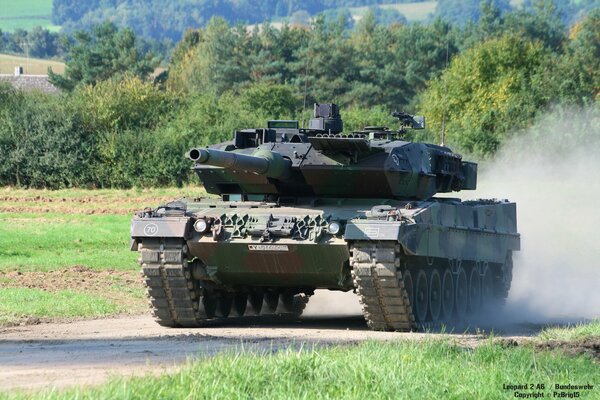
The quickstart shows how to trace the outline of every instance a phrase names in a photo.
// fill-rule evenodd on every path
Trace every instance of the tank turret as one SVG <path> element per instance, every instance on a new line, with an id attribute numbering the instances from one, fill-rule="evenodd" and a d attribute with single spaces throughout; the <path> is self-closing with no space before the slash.
<path id="1" fill-rule="evenodd" d="M 314 118 L 310 121 L 308 129 L 300 129 L 295 121 L 288 121 L 285 125 L 269 123 L 266 129 L 248 129 L 236 132 L 234 142 L 218 149 L 192 149 L 186 154 L 195 164 L 195 168 L 208 192 L 218 194 L 301 196 L 309 195 L 330 197 L 337 196 L 360 198 L 390 198 L 427 199 L 438 193 L 475 189 L 477 168 L 476 164 L 462 161 L 462 157 L 446 147 L 401 140 L 407 129 L 422 129 L 425 125 L 424 118 L 396 111 L 392 115 L 400 121 L 400 129 L 396 132 L 384 127 L 369 127 L 360 132 L 342 133 L 343 123 L 336 104 L 314 104 Z"/>

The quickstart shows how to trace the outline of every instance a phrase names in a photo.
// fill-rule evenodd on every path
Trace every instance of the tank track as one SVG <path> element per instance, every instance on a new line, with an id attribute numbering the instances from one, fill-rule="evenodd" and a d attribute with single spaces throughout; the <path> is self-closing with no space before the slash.
<path id="1" fill-rule="evenodd" d="M 512 276 L 512 260 L 509 252 L 505 264 L 481 269 L 490 273 L 481 273 L 474 262 L 464 268 L 460 266 L 453 268 L 447 264 L 447 260 L 437 260 L 405 256 L 399 244 L 392 242 L 354 242 L 350 247 L 353 282 L 361 304 L 364 317 L 370 329 L 384 331 L 406 331 L 440 329 L 446 326 L 464 328 L 468 327 L 473 318 L 477 318 L 501 308 L 508 293 Z M 421 292 L 415 283 L 419 276 L 426 280 L 424 293 L 426 298 L 423 304 L 423 297 L 417 298 Z M 442 277 L 450 272 L 450 290 L 444 291 Z M 486 297 L 483 290 L 484 275 L 490 279 Z M 467 279 L 472 271 L 477 273 L 474 277 L 474 291 Z M 429 285 L 436 282 L 437 278 L 437 290 L 433 292 Z M 462 290 L 458 291 L 460 281 Z"/>
<path id="2" fill-rule="evenodd" d="M 399 269 L 399 245 L 394 243 L 376 242 L 357 242 L 351 246 L 351 260 L 353 280 L 363 309 L 363 314 L 370 328 L 376 330 L 412 331 L 417 328 L 407 292 L 404 287 L 402 275 Z"/>
<path id="3" fill-rule="evenodd" d="M 142 274 L 146 285 L 151 309 L 158 324 L 169 327 L 199 327 L 208 322 L 230 319 L 229 315 L 232 308 L 232 298 L 236 293 L 228 293 L 222 297 L 225 301 L 219 302 L 216 292 L 203 287 L 201 281 L 193 278 L 192 266 L 187 259 L 187 246 L 183 240 L 176 238 L 157 238 L 143 241 L 139 249 L 141 253 L 140 261 Z M 308 296 L 301 294 L 293 295 L 293 301 L 284 301 L 276 298 L 275 304 L 272 295 L 267 301 L 267 295 L 257 308 L 256 302 L 248 301 L 248 306 L 254 309 L 254 315 L 271 315 L 300 316 L 308 301 Z M 207 297 L 215 304 L 212 310 L 202 304 Z M 246 306 L 242 310 L 234 311 L 235 317 L 241 317 L 244 313 Z"/>

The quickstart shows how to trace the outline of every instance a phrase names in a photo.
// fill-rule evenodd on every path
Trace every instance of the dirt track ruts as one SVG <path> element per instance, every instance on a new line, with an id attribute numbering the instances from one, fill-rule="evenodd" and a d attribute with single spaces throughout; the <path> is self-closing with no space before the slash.
<path id="1" fill-rule="evenodd" d="M 362 316 L 335 317 L 321 316 L 305 317 L 298 321 L 288 321 L 277 318 L 257 320 L 251 317 L 215 326 L 191 329 L 174 329 L 159 327 L 150 316 L 128 316 L 116 318 L 0 328 L 0 391 L 15 389 L 32 389 L 97 384 L 114 375 L 127 376 L 172 371 L 188 359 L 209 356 L 222 351 L 234 351 L 239 349 L 271 352 L 291 346 L 322 344 L 352 343 L 367 340 L 421 340 L 426 337 L 440 337 L 441 334 L 378 332 L 368 330 Z M 474 346 L 483 341 L 483 337 L 476 334 L 447 335 L 463 345 Z M 521 327 L 514 331 L 506 333 L 512 338 L 528 337 L 540 328 L 530 327 Z"/>

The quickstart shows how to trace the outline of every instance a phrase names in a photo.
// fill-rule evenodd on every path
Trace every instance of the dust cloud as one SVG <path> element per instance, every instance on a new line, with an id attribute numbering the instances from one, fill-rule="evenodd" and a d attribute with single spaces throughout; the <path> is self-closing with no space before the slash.
<path id="1" fill-rule="evenodd" d="M 517 203 L 518 227 L 521 237 L 522 251 L 515 253 L 513 283 L 505 312 L 510 319 L 537 322 L 563 320 L 567 321 L 600 317 L 600 113 L 596 110 L 570 110 L 547 115 L 532 129 L 516 134 L 493 161 L 480 164 L 479 185 L 476 195 L 482 198 L 507 198 Z"/>
<path id="2" fill-rule="evenodd" d="M 359 301 L 358 295 L 357 295 L 351 291 L 347 292 L 320 290 L 316 290 L 314 296 L 311 297 L 304 312 L 304 315 L 311 316 L 341 316 L 362 315 L 361 307 Z"/>
<path id="3" fill-rule="evenodd" d="M 486 198 L 504 198 L 517 202 L 518 226 L 521 237 L 521 251 L 515 253 L 513 283 L 504 313 L 494 316 L 494 323 L 508 323 L 525 322 L 538 323 L 569 322 L 600 317 L 600 111 L 592 109 L 562 110 L 549 113 L 538 121 L 532 129 L 515 133 L 513 139 L 506 143 L 495 159 L 479 164 L 478 191 L 461 192 L 463 199 Z M 307 306 L 306 315 L 360 315 L 361 311 L 357 296 L 352 293 L 317 291 Z"/>

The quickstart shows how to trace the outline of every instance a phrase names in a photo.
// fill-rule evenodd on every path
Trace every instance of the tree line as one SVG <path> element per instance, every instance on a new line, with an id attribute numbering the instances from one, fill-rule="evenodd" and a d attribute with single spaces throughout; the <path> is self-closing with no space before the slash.
<path id="1" fill-rule="evenodd" d="M 266 25 L 249 32 L 220 18 L 213 19 L 203 28 L 188 32 L 175 49 L 166 71 L 153 72 L 158 61 L 140 50 L 135 32 L 107 23 L 96 26 L 89 32 L 78 32 L 67 48 L 68 60 L 65 75 L 52 75 L 52 81 L 63 89 L 59 96 L 19 92 L 6 85 L 0 87 L 0 184 L 53 188 L 74 186 L 113 187 L 181 185 L 193 179 L 183 153 L 191 147 L 229 140 L 235 129 L 264 126 L 267 119 L 308 119 L 312 101 L 339 103 L 347 130 L 361 129 L 367 125 L 395 126 L 389 112 L 396 109 L 426 115 L 430 128 L 409 138 L 438 143 L 444 115 L 448 145 L 477 159 L 491 157 L 511 135 L 538 123 L 540 116 L 552 108 L 558 118 L 572 118 L 571 107 L 589 107 L 597 110 L 600 87 L 600 11 L 594 11 L 566 29 L 559 12 L 542 4 L 533 9 L 506 12 L 488 2 L 481 9 L 480 24 L 451 24 L 438 18 L 429 24 L 379 25 L 373 12 L 366 15 L 353 30 L 348 29 L 343 16 L 333 21 L 321 16 L 308 28 L 285 26 L 279 30 Z M 586 136 L 586 132 L 567 132 L 570 139 Z M 591 116 L 598 122 L 598 113 L 590 112 Z"/>
<path id="2" fill-rule="evenodd" d="M 344 18 L 346 29 L 353 29 L 357 24 L 348 7 L 368 6 L 378 25 L 407 24 L 407 18 L 392 7 L 378 7 L 392 0 L 263 0 L 259 2 L 247 0 L 160 0 L 92 0 L 84 2 L 77 0 L 53 0 L 52 22 L 62 26 L 61 32 L 53 32 L 40 27 L 27 31 L 19 29 L 13 32 L 0 32 L 0 52 L 27 54 L 41 58 L 62 58 L 68 54 L 65 48 L 74 35 L 81 30 L 88 31 L 107 20 L 122 28 L 128 27 L 137 35 L 141 50 L 149 51 L 167 61 L 176 43 L 180 41 L 187 30 L 203 27 L 215 16 L 223 18 L 230 24 L 257 24 L 273 20 L 284 20 L 293 25 L 308 26 L 312 18 L 321 14 L 329 23 Z M 438 0 L 432 18 L 438 18 L 459 27 L 477 24 L 482 16 L 482 9 L 488 4 L 499 10 L 502 14 L 512 12 L 533 13 L 542 6 L 553 8 L 565 27 L 570 26 L 600 6 L 600 0 L 527 0 L 515 8 L 506 0 L 488 0 L 483 3 L 477 0 Z M 393 3 L 411 2 L 409 0 L 394 0 Z"/>
<path id="3" fill-rule="evenodd" d="M 28 55 L 37 58 L 46 58 L 62 57 L 66 54 L 64 50 L 62 35 L 56 32 L 52 32 L 41 27 L 36 27 L 28 31 L 23 29 L 18 29 L 13 32 L 3 32 L 0 28 L 0 53 L 8 53 Z"/>
<path id="4" fill-rule="evenodd" d="M 369 6 L 386 2 L 382 0 L 263 0 L 259 1 L 247 0 L 91 0 L 84 2 L 77 0 L 54 0 L 52 16 L 54 23 L 61 25 L 68 31 L 87 29 L 106 20 L 111 20 L 120 26 L 132 28 L 137 35 L 158 40 L 167 39 L 178 42 L 187 29 L 203 27 L 213 16 L 218 16 L 231 23 L 255 24 L 274 19 L 304 14 L 311 16 L 326 10 L 346 7 Z"/>

